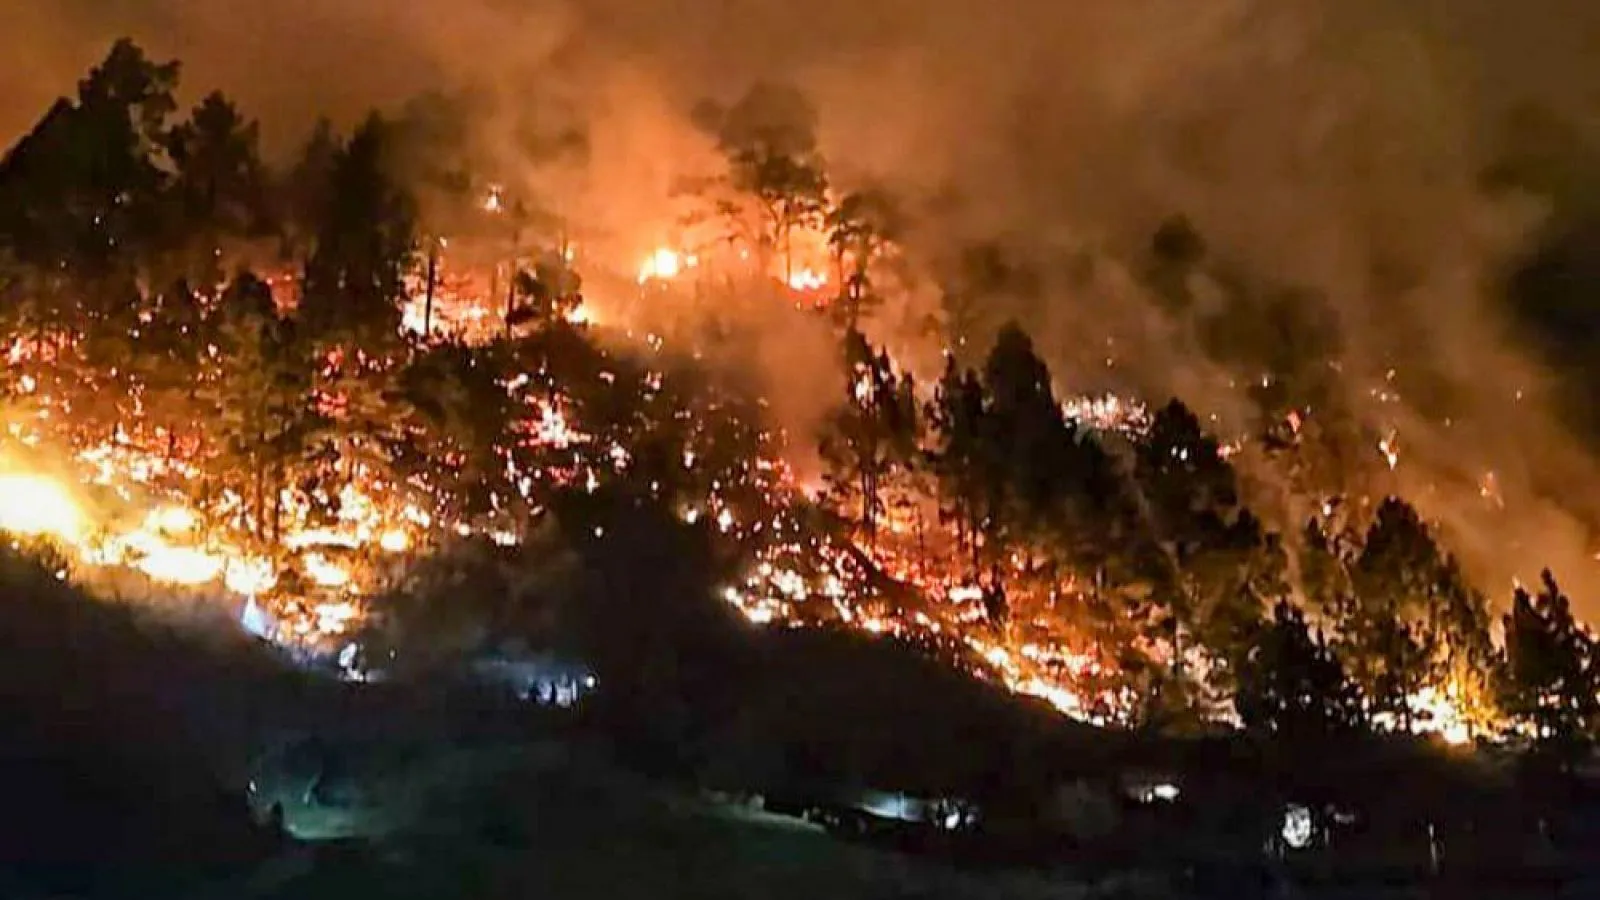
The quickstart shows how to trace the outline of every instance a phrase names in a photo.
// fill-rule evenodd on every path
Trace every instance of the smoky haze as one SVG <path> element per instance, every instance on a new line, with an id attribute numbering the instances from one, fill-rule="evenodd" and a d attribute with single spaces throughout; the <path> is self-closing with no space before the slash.
<path id="1" fill-rule="evenodd" d="M 1530 248 L 1563 198 L 1520 189 L 1485 190 L 1483 176 L 1506 150 L 1506 115 L 1530 103 L 1592 140 L 1600 57 L 1600 6 L 1583 0 L 1507 4 L 1493 0 L 1125 0 L 1073 3 L 1056 0 L 577 0 L 567 3 L 496 0 L 283 0 L 269 4 L 219 0 L 0 0 L 0 134 L 17 135 L 120 35 L 132 36 L 156 56 L 183 59 L 187 91 L 222 88 L 262 122 L 269 149 L 289 149 L 318 114 L 348 122 L 370 106 L 392 106 L 426 89 L 485 88 L 500 112 L 484 119 L 484 139 L 509 144 L 516 120 L 531 115 L 575 120 L 591 139 L 582 165 L 525 166 L 527 182 L 629 260 L 665 237 L 675 214 L 670 188 L 677 176 L 712 165 L 710 142 L 691 128 L 686 111 L 705 95 L 729 99 L 758 78 L 790 80 L 806 88 L 821 109 L 821 144 L 839 183 L 884 182 L 926 201 L 908 242 L 924 261 L 971 240 L 993 240 L 1038 273 L 1035 286 L 986 298 L 995 317 L 1016 316 L 1032 329 L 1065 387 L 1179 394 L 1228 430 L 1253 426 L 1249 366 L 1197 333 L 1196 316 L 1228 308 L 1235 290 L 1219 272 L 1247 272 L 1253 283 L 1297 288 L 1316 305 L 1337 348 L 1338 395 L 1373 440 L 1368 464 L 1382 465 L 1375 439 L 1394 432 L 1400 461 L 1378 484 L 1398 489 L 1441 523 L 1494 598 L 1547 563 L 1580 595 L 1600 586 L 1590 523 L 1600 522 L 1594 453 L 1571 436 L 1548 390 L 1551 373 L 1512 338 L 1501 285 L 1509 264 Z M 1185 214 L 1205 240 L 1208 263 L 1189 275 L 1195 308 L 1175 313 L 1139 277 L 1152 231 L 1171 214 Z M 937 310 L 925 284 L 916 303 L 879 322 L 879 336 L 928 364 L 938 357 L 911 326 Z M 830 377 L 817 363 L 825 354 L 788 352 L 771 363 L 814 398 Z"/>

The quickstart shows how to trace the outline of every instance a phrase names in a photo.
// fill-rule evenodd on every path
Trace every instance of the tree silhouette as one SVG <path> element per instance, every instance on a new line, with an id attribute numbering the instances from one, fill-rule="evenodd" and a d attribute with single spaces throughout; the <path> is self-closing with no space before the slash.
<path id="1" fill-rule="evenodd" d="M 311 371 L 307 349 L 300 341 L 293 322 L 278 316 L 269 287 L 251 273 L 240 273 L 224 293 L 218 313 L 219 364 L 215 379 L 204 385 L 202 395 L 214 409 L 213 427 L 207 430 L 216 437 L 214 478 L 223 487 L 234 488 L 246 499 L 251 533 L 266 544 L 275 545 L 281 533 L 280 491 L 298 471 L 298 466 L 321 423 L 311 405 Z"/>
<path id="2" fill-rule="evenodd" d="M 362 125 L 334 158 L 327 187 L 328 193 L 317 220 L 315 247 L 306 265 L 305 282 L 299 313 L 307 337 L 324 346 L 339 346 L 380 358 L 395 350 L 400 332 L 400 302 L 404 295 L 404 277 L 414 261 L 416 212 L 413 198 L 391 177 L 388 156 L 392 139 L 391 125 L 374 114 Z"/>
<path id="3" fill-rule="evenodd" d="M 791 283 L 794 277 L 792 239 L 795 229 L 821 223 L 826 204 L 827 180 L 816 139 L 817 113 L 809 100 L 794 86 L 764 82 L 756 84 L 727 109 L 704 103 L 697 113 L 702 125 L 712 132 L 727 160 L 732 188 L 754 199 L 761 212 L 762 226 L 757 250 L 764 261 L 781 257 L 785 284 Z M 764 274 L 771 270 L 763 265 Z"/>
<path id="4" fill-rule="evenodd" d="M 947 502 L 940 512 L 956 524 L 958 542 L 968 551 L 973 569 L 977 568 L 981 533 L 990 514 L 986 500 L 988 495 L 984 481 L 984 433 L 987 428 L 984 389 L 974 372 L 960 369 L 953 354 L 946 354 L 946 366 L 927 414 L 934 437 L 934 447 L 929 451 L 930 463 Z"/>
<path id="5" fill-rule="evenodd" d="M 1284 594 L 1286 562 L 1280 546 L 1239 501 L 1237 476 L 1215 440 L 1204 432 L 1196 415 L 1176 399 L 1155 413 L 1148 434 L 1136 443 L 1134 473 L 1146 532 L 1155 552 L 1145 555 L 1146 565 L 1155 567 L 1148 576 L 1157 589 L 1153 627 L 1171 643 L 1174 671 L 1181 681 L 1188 677 L 1183 668 L 1192 644 L 1215 653 L 1211 672 L 1220 677 L 1240 661 L 1242 642 L 1270 603 Z"/>
<path id="6" fill-rule="evenodd" d="M 1037 527 L 1049 510 L 1063 499 L 1066 475 L 1063 464 L 1071 438 L 1046 365 L 1037 354 L 1029 337 L 1014 323 L 1003 328 L 984 364 L 983 383 L 989 401 L 982 431 L 984 474 L 996 527 L 1012 526 L 1016 530 Z"/>
<path id="7" fill-rule="evenodd" d="M 1204 240 L 1188 217 L 1177 215 L 1164 220 L 1151 237 L 1147 278 L 1163 302 L 1175 310 L 1185 310 L 1192 302 L 1190 279 L 1205 258 L 1207 250 Z"/>
<path id="8" fill-rule="evenodd" d="M 510 507 L 519 494 L 508 481 L 500 450 L 507 445 L 509 424 L 512 420 L 511 400 L 500 382 L 509 365 L 491 353 L 477 352 L 461 344 L 440 344 L 416 356 L 400 374 L 400 389 L 405 393 L 415 427 L 408 429 L 407 438 L 396 445 L 397 469 L 414 477 L 425 480 L 437 490 L 446 515 L 460 521 L 497 511 L 497 507 Z"/>
<path id="9" fill-rule="evenodd" d="M 267 175 L 259 156 L 258 124 L 245 120 L 229 100 L 215 91 L 200 102 L 187 120 L 176 125 L 167 136 L 167 154 L 175 168 L 170 209 L 175 250 L 175 275 L 205 289 L 222 281 L 221 263 L 227 258 L 224 246 L 267 236 L 274 230 L 268 205 Z"/>
<path id="10" fill-rule="evenodd" d="M 581 291 L 582 279 L 566 260 L 557 253 L 546 253 L 537 261 L 532 271 L 523 270 L 518 272 L 514 284 L 514 310 L 508 323 L 512 328 L 527 322 L 537 323 L 541 327 L 548 327 L 569 317 L 583 302 Z"/>
<path id="11" fill-rule="evenodd" d="M 131 273 L 159 243 L 161 194 L 168 178 L 162 153 L 167 143 L 167 119 L 176 107 L 173 97 L 178 77 L 178 63 L 153 63 L 136 44 L 126 39 L 116 42 L 105 59 L 80 81 L 75 101 L 61 100 L 0 162 L 0 239 L 16 253 L 20 261 L 45 269 L 66 269 L 75 277 L 92 281 Z"/>
<path id="12" fill-rule="evenodd" d="M 303 265 L 315 254 L 319 233 L 329 216 L 335 169 L 343 151 L 342 141 L 328 119 L 320 119 L 315 125 L 291 168 L 277 179 L 280 188 L 277 215 L 283 221 L 285 249 L 288 255 Z"/>
<path id="13" fill-rule="evenodd" d="M 1312 634 L 1303 613 L 1288 600 L 1277 601 L 1270 620 L 1263 624 L 1240 668 L 1236 706 L 1244 726 L 1299 741 L 1354 729 L 1360 721 L 1360 698 L 1353 684 L 1349 681 L 1337 656 L 1325 640 Z"/>
<path id="14" fill-rule="evenodd" d="M 884 511 L 884 482 L 895 470 L 909 467 L 914 459 L 918 433 L 918 411 L 910 376 L 896 372 L 885 351 L 875 351 L 860 332 L 851 328 L 844 337 L 845 401 L 832 417 L 821 443 L 822 454 L 829 467 L 829 478 L 835 495 L 843 502 L 854 501 L 859 510 L 858 521 L 869 547 L 876 542 L 878 520 Z"/>
<path id="15" fill-rule="evenodd" d="M 1535 598 L 1519 587 L 1515 593 L 1511 612 L 1505 618 L 1506 661 L 1502 683 L 1503 704 L 1512 715 L 1531 726 L 1536 741 L 1562 763 L 1570 765 L 1592 744 L 1597 715 L 1600 711 L 1600 670 L 1594 638 L 1573 616 L 1570 602 L 1548 569 L 1541 576 L 1541 590 Z"/>
<path id="16" fill-rule="evenodd" d="M 862 316 L 883 303 L 873 279 L 873 269 L 902 230 L 899 213 L 886 193 L 876 190 L 865 190 L 847 194 L 828 211 L 824 223 L 835 259 L 838 295 L 836 301 L 838 318 L 847 330 L 857 328 Z"/>
<path id="17" fill-rule="evenodd" d="M 1381 506 L 1351 570 L 1353 601 L 1339 625 L 1354 675 L 1374 707 L 1372 712 L 1394 716 L 1402 728 L 1410 728 L 1412 711 L 1406 699 L 1436 679 L 1445 649 L 1445 637 L 1440 626 L 1442 612 L 1450 603 L 1450 568 L 1428 529 L 1414 509 L 1392 497 Z"/>

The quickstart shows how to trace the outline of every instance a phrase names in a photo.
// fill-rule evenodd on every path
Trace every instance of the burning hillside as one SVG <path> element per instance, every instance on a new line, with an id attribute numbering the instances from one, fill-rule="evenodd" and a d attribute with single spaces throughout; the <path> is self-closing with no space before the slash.
<path id="1" fill-rule="evenodd" d="M 418 561 L 465 541 L 522 546 L 560 498 L 616 487 L 708 534 L 737 571 L 720 593 L 758 626 L 848 628 L 906 643 L 1084 721 L 1117 724 L 1438 733 L 1455 744 L 1512 730 L 1572 729 L 1580 714 L 1543 722 L 1554 696 L 1586 711 L 1600 696 L 1572 679 L 1551 680 L 1491 639 L 1489 600 L 1442 541 L 1451 536 L 1404 501 L 1416 416 L 1353 416 L 1334 347 L 1305 309 L 1213 264 L 1186 219 L 1162 224 L 1147 255 L 1118 269 L 1172 309 L 1170 339 L 1219 351 L 1196 385 L 1222 381 L 1252 409 L 1197 412 L 1107 377 L 1155 336 L 1076 343 L 1062 353 L 1093 364 L 1061 366 L 1004 312 L 1016 298 L 1043 295 L 1056 275 L 1038 256 L 979 240 L 950 255 L 925 251 L 913 239 L 919 206 L 885 189 L 832 186 L 807 99 L 794 89 L 760 84 L 735 103 L 698 109 L 694 123 L 714 141 L 720 170 L 681 179 L 679 221 L 636 228 L 669 239 L 643 248 L 543 206 L 422 108 L 394 121 L 375 116 L 346 137 L 320 129 L 290 171 L 270 171 L 255 155 L 253 126 L 219 95 L 179 119 L 167 110 L 176 73 L 125 42 L 0 163 L 0 229 L 5 294 L 7 443 L 0 455 L 0 527 L 61 544 L 77 574 L 132 569 L 158 583 L 213 589 L 250 609 L 250 627 L 284 643 L 339 649 L 379 618 Z M 1508 646 L 1559 647 L 1581 671 L 1600 652 L 1551 578 L 1537 598 L 1519 593 Z M 1457 466 L 1491 516 L 1507 505 L 1503 473 Z M 54 151 L 118 133 L 116 174 Z M 1406 379 L 1389 370 L 1368 399 L 1397 408 Z M 1067 257 L 1084 286 L 1104 274 Z"/>

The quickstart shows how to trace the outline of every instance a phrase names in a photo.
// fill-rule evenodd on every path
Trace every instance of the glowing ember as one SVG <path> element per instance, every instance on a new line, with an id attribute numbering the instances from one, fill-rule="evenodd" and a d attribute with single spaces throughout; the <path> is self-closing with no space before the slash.
<path id="1" fill-rule="evenodd" d="M 1399 454 L 1397 436 L 1394 432 L 1390 432 L 1387 436 L 1379 441 L 1378 448 L 1385 460 L 1390 470 L 1396 469 L 1399 461 Z"/>

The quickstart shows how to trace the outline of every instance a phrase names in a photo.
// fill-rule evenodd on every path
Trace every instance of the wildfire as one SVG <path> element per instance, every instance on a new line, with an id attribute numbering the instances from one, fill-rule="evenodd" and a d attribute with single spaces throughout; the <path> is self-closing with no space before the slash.
<path id="1" fill-rule="evenodd" d="M 1040 699 L 1071 718 L 1097 723 L 1113 721 L 1132 700 L 1106 691 L 1085 691 L 1086 679 L 1100 673 L 1100 665 L 1092 656 L 1072 649 L 1073 634 L 1054 631 L 1046 618 L 996 629 L 982 603 L 990 590 L 971 582 L 950 534 L 938 527 L 936 515 L 922 522 L 917 514 L 900 511 L 881 523 L 879 538 L 871 543 L 823 538 L 802 528 L 794 514 L 802 491 L 792 486 L 773 495 L 774 510 L 766 521 L 741 522 L 727 506 L 714 511 L 716 528 L 727 534 L 763 534 L 768 540 L 742 581 L 724 589 L 724 599 L 753 624 L 775 627 L 799 627 L 831 621 L 870 634 L 941 646 L 966 660 L 972 674 L 993 679 L 1010 691 Z M 874 583 L 873 570 L 905 588 L 922 602 L 913 607 L 886 600 Z M 706 513 L 695 507 L 684 512 L 685 520 L 695 522 Z"/>
<path id="2" fill-rule="evenodd" d="M 303 561 L 308 576 L 318 585 L 331 588 L 344 588 L 350 585 L 352 577 L 348 570 L 334 563 L 321 554 L 314 553 L 304 556 Z"/>
<path id="3" fill-rule="evenodd" d="M 277 585 L 277 574 L 269 562 L 258 559 L 238 559 L 229 561 L 225 568 L 224 577 L 225 586 L 232 592 L 252 598 L 272 590 Z"/>
<path id="4" fill-rule="evenodd" d="M 450 254 L 441 248 L 433 260 L 434 270 L 431 279 L 427 273 L 414 273 L 406 280 L 406 295 L 401 304 L 402 330 L 413 335 L 443 336 L 463 340 L 469 343 L 482 343 L 502 336 L 505 332 L 508 307 L 505 288 L 485 272 L 459 270 Z M 580 303 L 566 312 L 567 321 L 577 325 L 595 322 L 595 312 L 588 303 Z M 574 250 L 569 246 L 563 253 L 570 263 Z"/>
<path id="5" fill-rule="evenodd" d="M 827 286 L 829 280 L 826 274 L 807 268 L 801 268 L 791 273 L 787 280 L 788 286 L 794 291 L 812 291 L 819 290 Z"/>
<path id="6" fill-rule="evenodd" d="M 360 623 L 357 607 L 346 604 L 332 612 L 314 603 L 299 617 L 283 615 L 301 605 L 296 597 L 272 595 L 281 582 L 278 566 L 228 540 L 226 525 L 240 507 L 240 498 L 224 496 L 209 519 L 180 499 L 152 503 L 142 514 L 92 509 L 67 478 L 43 473 L 10 456 L 0 458 L 0 532 L 50 539 L 89 569 L 124 568 L 139 572 L 156 583 L 193 588 L 212 586 L 239 596 L 264 599 L 286 622 L 279 632 L 302 637 L 336 635 Z M 300 554 L 300 566 L 315 586 L 347 592 L 359 589 L 362 580 L 349 568 L 329 559 L 327 548 L 374 545 L 384 552 L 402 552 L 411 546 L 410 528 L 431 521 L 425 512 L 409 506 L 393 512 L 362 491 L 348 486 L 338 497 L 340 513 L 334 526 L 311 526 L 304 505 L 286 491 L 281 501 L 291 519 L 281 542 L 285 550 Z M 124 441 L 115 440 L 78 453 L 79 483 L 109 492 L 112 505 L 137 507 L 164 477 L 187 475 L 182 465 L 155 461 Z M 20 441 L 26 445 L 38 445 L 38 439 Z"/>
<path id="7" fill-rule="evenodd" d="M 449 520 L 408 485 L 384 484 L 359 467 L 339 490 L 285 489 L 271 499 L 284 515 L 275 523 L 270 552 L 261 549 L 261 504 L 224 491 L 201 507 L 191 504 L 198 473 L 178 454 L 158 453 L 122 432 L 72 455 L 82 484 L 102 487 L 139 515 L 100 515 L 70 483 L 0 458 L 0 531 L 55 538 L 87 565 L 131 567 L 158 582 L 195 587 L 215 586 L 247 599 L 247 627 L 263 636 L 308 642 L 348 635 L 361 626 L 383 555 L 425 551 L 438 535 L 477 535 L 512 546 L 521 536 L 502 522 Z M 722 595 L 752 623 L 776 628 L 839 623 L 864 633 L 929 643 L 949 652 L 973 672 L 1021 695 L 1038 698 L 1068 716 L 1093 723 L 1119 722 L 1138 699 L 1103 685 L 1106 664 L 1087 640 L 1049 613 L 1054 604 L 1083 601 L 1078 581 L 1064 573 L 1047 585 L 1028 580 L 1029 562 L 1019 556 L 997 561 L 991 574 L 975 574 L 951 525 L 915 502 L 889 503 L 873 536 L 835 533 L 805 524 L 811 504 L 780 460 L 769 456 L 749 461 L 749 500 L 732 498 L 734 486 L 717 482 L 681 509 L 685 522 L 702 524 L 753 551 L 750 566 Z M 529 373 L 502 384 L 520 411 L 512 430 L 518 445 L 569 452 L 540 469 L 521 470 L 508 454 L 505 470 L 527 500 L 532 483 L 580 486 L 594 492 L 606 477 L 635 465 L 628 447 L 582 432 L 569 417 L 571 401 Z M 408 329 L 480 337 L 499 330 L 504 308 L 486 285 L 447 278 L 415 285 L 403 312 Z M 1150 412 L 1139 402 L 1109 394 L 1064 400 L 1062 414 L 1087 429 L 1137 435 L 1149 429 Z M 1412 698 L 1411 726 L 1461 744 L 1472 736 L 1453 692 L 1431 688 Z M 696 256 L 665 247 L 650 252 L 638 269 L 638 284 L 673 281 L 701 264 Z M 792 291 L 819 291 L 830 283 L 825 272 L 800 265 L 786 277 Z M 1378 446 L 1392 469 L 1399 463 L 1396 436 L 1391 432 Z M 703 465 L 702 454 L 685 448 L 681 465 L 688 473 Z M 71 411 L 44 405 L 38 418 L 62 422 Z M 501 212 L 503 197 L 497 188 L 484 199 L 485 212 Z M 38 445 L 40 434 L 12 433 L 24 446 Z M 29 378 L 24 390 L 36 398 L 39 386 Z M 571 319 L 585 322 L 589 314 L 581 306 Z M 653 375 L 648 389 L 661 390 L 660 375 Z"/>
<path id="8" fill-rule="evenodd" d="M 65 484 L 54 478 L 36 473 L 11 471 L 0 475 L 0 530 L 16 534 L 52 539 L 91 566 L 128 566 L 159 582 L 185 586 L 205 585 L 225 576 L 231 589 L 250 588 L 258 590 L 267 582 L 259 562 L 247 559 L 230 548 L 202 546 L 188 541 L 199 520 L 192 510 L 168 504 L 151 510 L 135 527 L 118 530 L 110 524 L 97 525 Z M 97 479 L 110 480 L 109 470 L 102 466 L 94 472 Z M 96 459 L 109 459 L 111 454 L 96 454 Z"/>
<path id="9" fill-rule="evenodd" d="M 1464 712 L 1460 690 L 1454 684 L 1441 687 L 1431 686 L 1423 688 L 1406 698 L 1409 725 L 1404 727 L 1392 714 L 1381 714 L 1374 717 L 1374 725 L 1385 731 L 1407 730 L 1415 735 L 1434 735 L 1453 746 L 1465 745 L 1472 741 L 1475 729 Z"/>
<path id="10" fill-rule="evenodd" d="M 1087 428 L 1098 431 L 1123 433 L 1130 435 L 1140 435 L 1147 431 L 1150 423 L 1150 414 L 1146 406 L 1136 400 L 1125 399 L 1114 394 L 1070 398 L 1062 403 L 1062 410 L 1066 419 Z"/>
<path id="11" fill-rule="evenodd" d="M 652 281 L 670 281 L 678 277 L 684 270 L 696 268 L 700 261 L 693 254 L 684 254 L 669 248 L 658 248 L 650 254 L 640 266 L 637 277 L 638 283 L 642 285 Z"/>
<path id="12" fill-rule="evenodd" d="M 1069 577 L 1043 595 L 1025 584 L 1026 559 L 1012 558 L 1011 569 L 1019 576 L 1007 586 L 1013 611 L 1009 622 L 997 625 L 985 607 L 996 588 L 983 578 L 974 583 L 950 532 L 942 530 L 935 513 L 927 516 L 893 504 L 873 541 L 822 539 L 804 532 L 791 517 L 792 510 L 780 497 L 771 519 L 753 524 L 739 521 L 726 506 L 715 511 L 718 530 L 736 535 L 758 531 L 771 538 L 741 582 L 724 588 L 723 597 L 754 625 L 790 628 L 833 622 L 866 633 L 940 646 L 957 653 L 974 675 L 992 679 L 1013 693 L 1039 699 L 1070 718 L 1099 725 L 1128 721 L 1140 699 L 1127 688 L 1113 687 L 1106 664 L 1096 653 L 1086 652 L 1084 640 L 1049 614 L 1048 607 L 1058 602 L 1081 602 L 1079 582 Z M 1453 684 L 1424 688 L 1408 699 L 1407 731 L 1417 735 L 1432 735 L 1452 745 L 1466 744 L 1484 731 L 1470 720 L 1462 694 Z M 1105 413 L 1096 426 L 1113 429 L 1136 427 L 1139 407 L 1107 399 L 1094 406 L 1069 406 L 1081 421 L 1095 408 Z M 863 563 L 919 599 L 915 605 L 886 600 Z M 1379 716 L 1373 724 L 1382 731 L 1401 731 L 1399 720 Z M 692 524 L 707 514 L 701 508 L 688 508 L 682 516 Z M 1218 721 L 1238 724 L 1232 709 L 1217 709 Z M 1197 671 L 1208 665 L 1204 658 L 1185 656 L 1186 665 Z"/>
<path id="13" fill-rule="evenodd" d="M 214 554 L 195 548 L 175 547 L 159 543 L 146 543 L 140 550 L 144 555 L 135 566 L 154 580 L 178 585 L 195 586 L 208 584 L 217 580 L 224 570 L 225 562 Z"/>
<path id="14" fill-rule="evenodd" d="M 0 530 L 31 537 L 51 537 L 75 546 L 83 540 L 88 529 L 87 518 L 70 492 L 54 480 L 31 474 L 0 474 Z"/>

